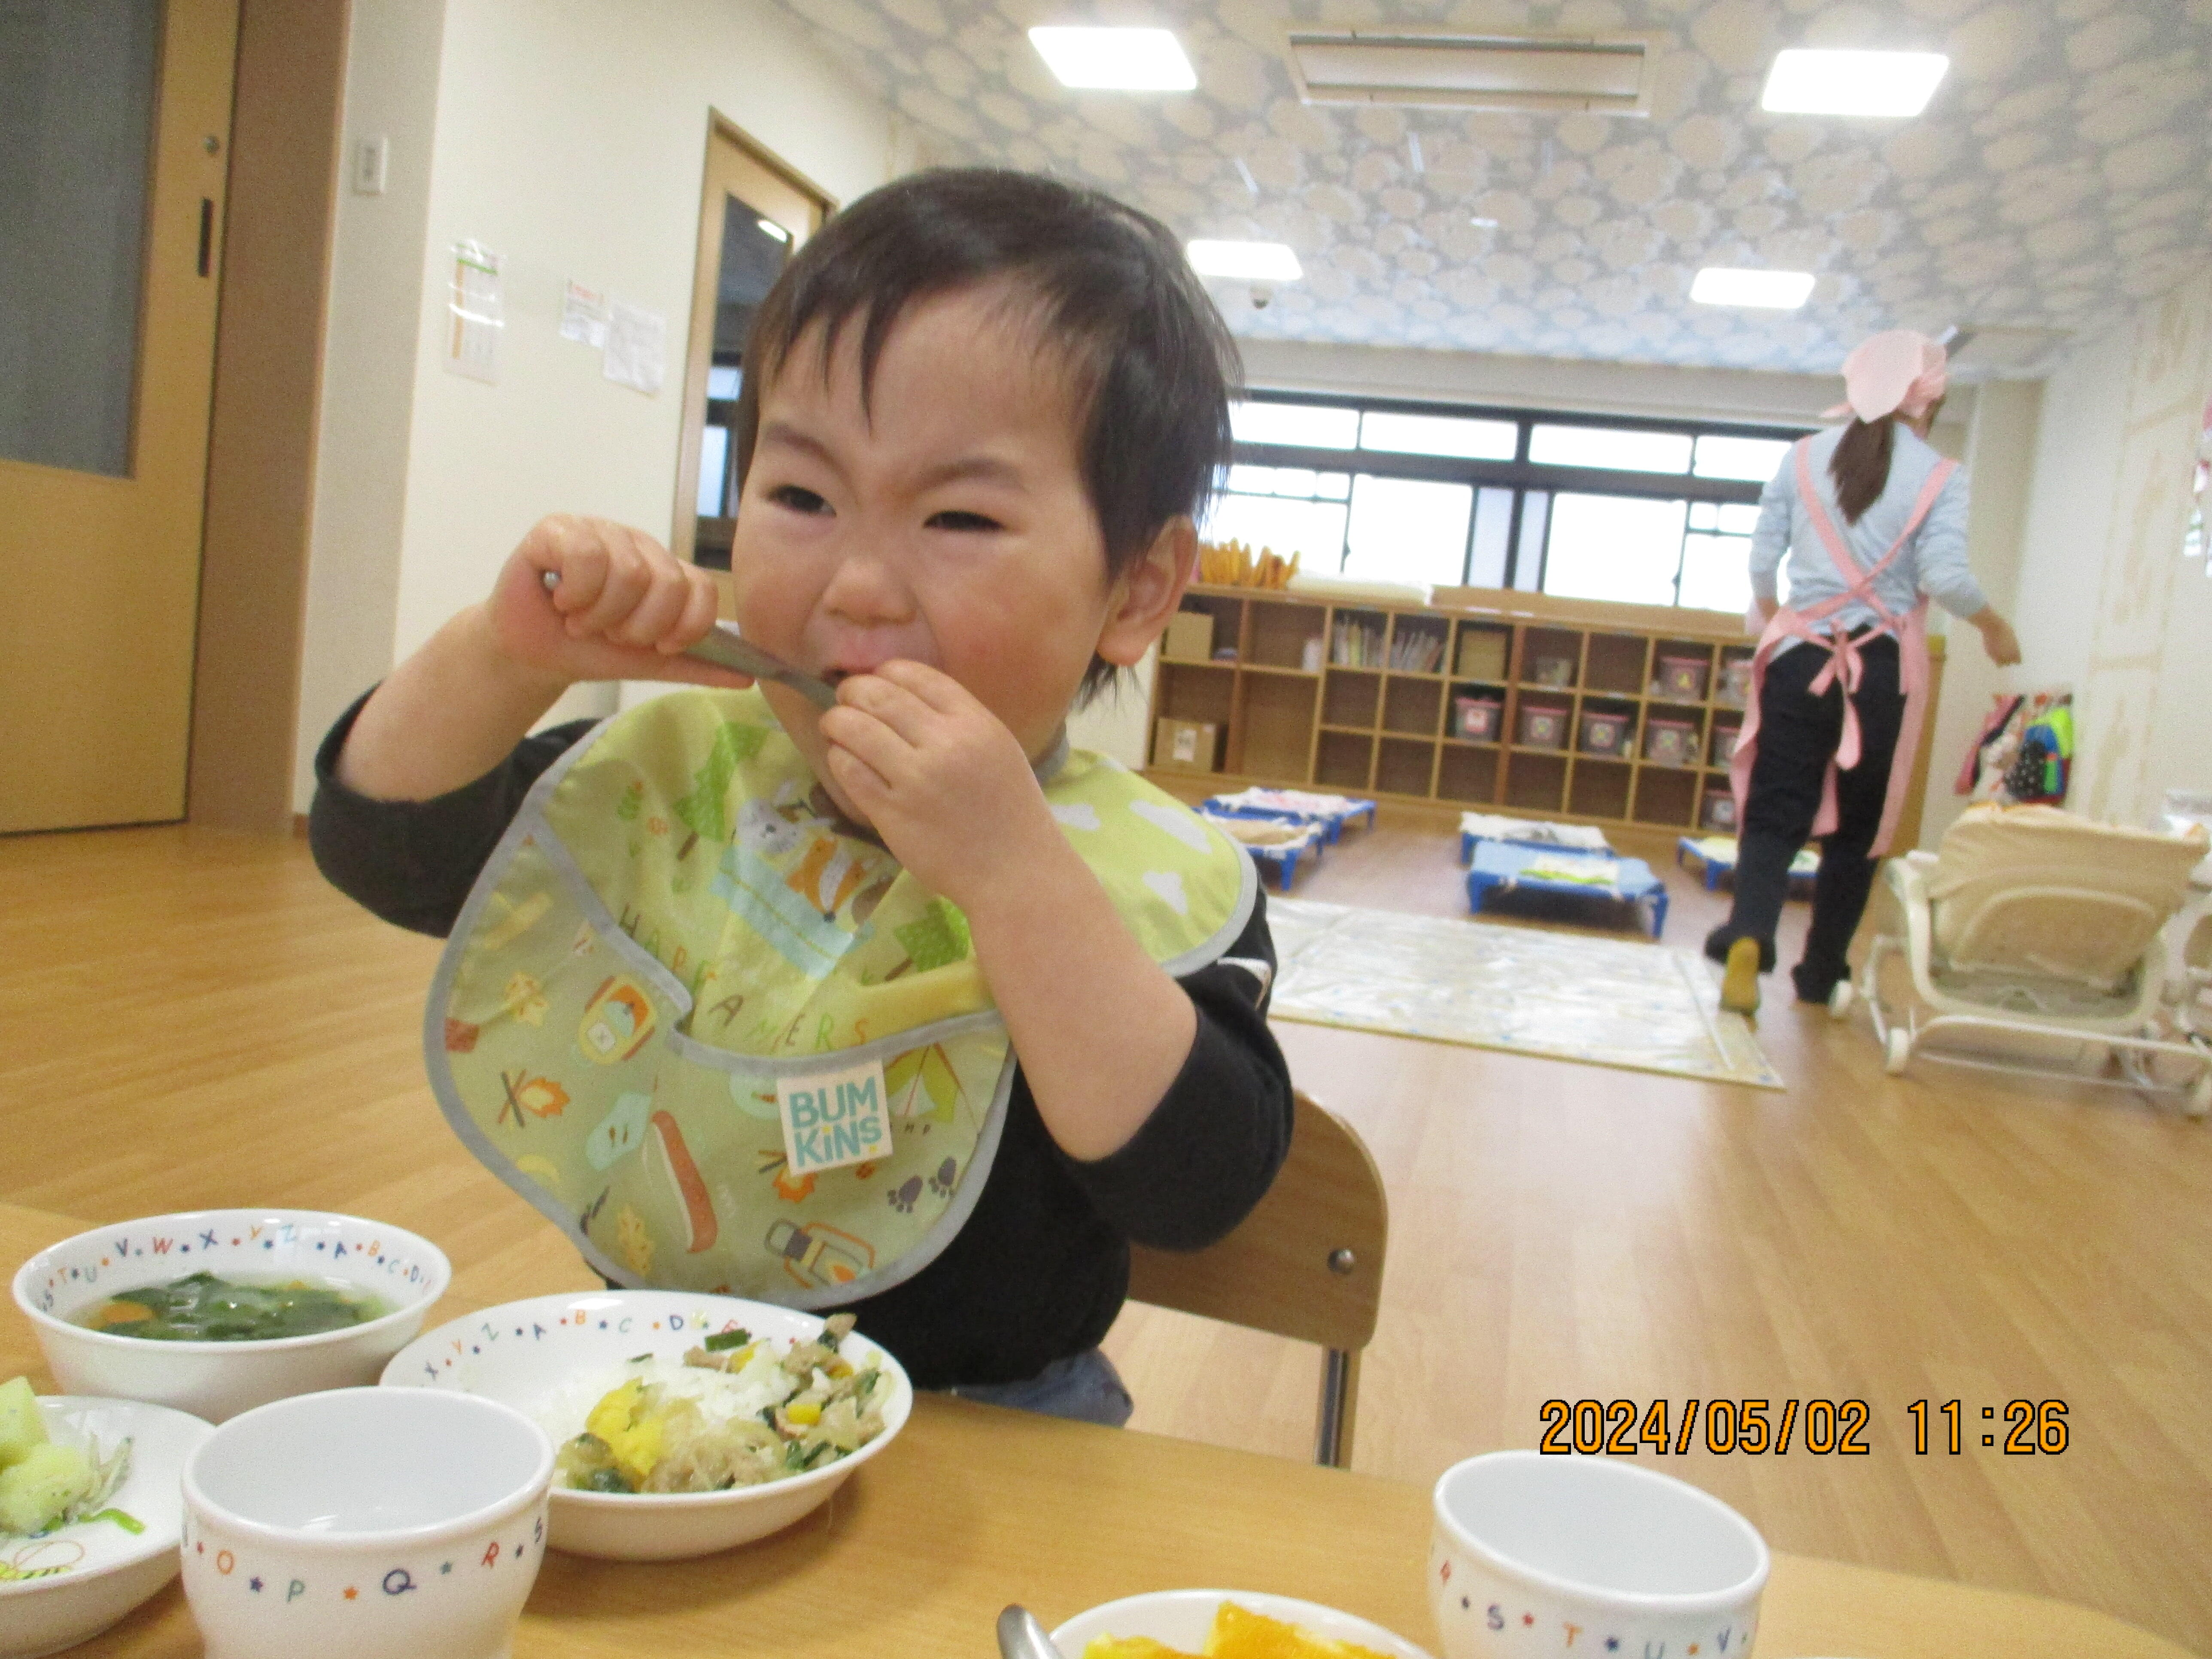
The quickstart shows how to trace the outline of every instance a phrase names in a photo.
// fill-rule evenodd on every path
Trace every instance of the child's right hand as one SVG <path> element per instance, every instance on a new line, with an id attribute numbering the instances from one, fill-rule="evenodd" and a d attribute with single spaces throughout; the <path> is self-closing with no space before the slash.
<path id="1" fill-rule="evenodd" d="M 716 591 L 706 570 L 678 561 L 655 540 L 637 530 L 605 520 L 555 514 L 535 525 L 504 564 L 487 606 L 495 644 L 500 654 L 529 672 L 568 682 L 621 679 L 661 680 L 729 687 L 751 685 L 750 678 L 681 654 L 714 629 L 717 607 Z"/>

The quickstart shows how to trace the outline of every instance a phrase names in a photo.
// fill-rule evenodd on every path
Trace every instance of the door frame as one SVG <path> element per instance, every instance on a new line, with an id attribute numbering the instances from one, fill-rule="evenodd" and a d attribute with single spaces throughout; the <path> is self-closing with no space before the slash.
<path id="1" fill-rule="evenodd" d="M 351 9 L 349 0 L 241 0 L 230 133 L 227 206 L 220 232 L 218 320 L 205 489 L 201 580 L 185 811 L 191 823 L 278 835 L 292 832 L 295 726 L 298 719 L 325 327 L 341 156 L 342 117 Z"/>
<path id="2" fill-rule="evenodd" d="M 710 109 L 702 174 L 693 295 L 683 384 L 683 415 L 674 506 L 668 545 L 677 558 L 696 562 L 698 477 L 716 317 L 726 196 L 742 189 L 762 197 L 747 204 L 792 233 L 794 251 L 837 210 L 836 199 L 716 110 Z"/>

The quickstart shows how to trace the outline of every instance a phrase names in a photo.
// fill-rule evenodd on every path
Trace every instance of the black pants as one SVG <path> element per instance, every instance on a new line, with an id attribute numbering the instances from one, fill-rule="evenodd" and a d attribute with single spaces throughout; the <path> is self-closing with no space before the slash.
<path id="1" fill-rule="evenodd" d="M 1765 675 L 1756 750 L 1740 838 L 1730 921 L 1708 941 L 1708 950 L 1724 957 L 1728 942 L 1747 936 L 1760 942 L 1763 967 L 1772 966 L 1777 925 L 1787 897 L 1790 865 L 1808 838 L 1820 805 L 1826 768 L 1841 744 L 1844 696 L 1839 684 L 1814 696 L 1809 684 L 1832 660 L 1826 650 L 1802 643 L 1771 659 Z M 1868 900 L 1876 865 L 1869 855 L 1885 810 L 1892 763 L 1904 714 L 1898 641 L 1883 635 L 1861 643 L 1862 682 L 1852 699 L 1861 727 L 1861 758 L 1856 767 L 1838 772 L 1836 830 L 1821 842 L 1821 860 L 1804 957 L 1794 975 L 1800 996 L 1820 1001 L 1848 972 L 1846 953 Z"/>

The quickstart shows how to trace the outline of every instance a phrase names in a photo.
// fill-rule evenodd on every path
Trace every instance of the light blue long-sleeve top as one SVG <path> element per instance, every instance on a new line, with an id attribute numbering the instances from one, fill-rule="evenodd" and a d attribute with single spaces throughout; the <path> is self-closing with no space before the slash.
<path id="1" fill-rule="evenodd" d="M 1896 562 L 1874 580 L 1874 590 L 1891 611 L 1900 615 L 1913 609 L 1924 592 L 1957 617 L 1972 617 L 1989 604 L 1968 566 L 1966 545 L 1970 486 L 1962 468 L 1953 474 Z M 1787 551 L 1791 609 L 1800 610 L 1849 590 L 1799 493 L 1795 447 L 1765 489 L 1749 561 L 1752 590 L 1761 600 L 1777 599 L 1778 569 Z M 1942 457 L 1901 422 L 1896 424 L 1887 486 L 1855 525 L 1844 522 L 1828 466 L 1845 428 L 1824 430 L 1811 437 L 1811 471 L 1822 502 L 1862 568 L 1872 570 L 1903 531 L 1929 474 Z M 1864 602 L 1852 601 L 1816 626 L 1819 632 L 1848 631 L 1879 621 L 1878 613 Z"/>

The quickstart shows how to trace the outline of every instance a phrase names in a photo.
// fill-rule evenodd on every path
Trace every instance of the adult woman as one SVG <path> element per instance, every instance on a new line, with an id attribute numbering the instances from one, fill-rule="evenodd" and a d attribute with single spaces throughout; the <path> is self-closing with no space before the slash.
<path id="1" fill-rule="evenodd" d="M 1967 478 L 1925 441 L 1947 387 L 1945 350 L 1923 336 L 1899 329 L 1871 337 L 1845 361 L 1846 403 L 1827 412 L 1855 418 L 1796 444 L 1764 492 L 1750 564 L 1755 609 L 1765 627 L 1754 660 L 1753 697 L 1732 764 L 1740 843 L 1731 918 L 1706 939 L 1706 954 L 1726 963 L 1723 1006 L 1749 1014 L 1759 1006 L 1758 976 L 1775 966 L 1775 934 L 1793 858 L 1809 836 L 1821 837 L 1821 863 L 1804 957 L 1792 972 L 1799 999 L 1823 1002 L 1848 972 L 1845 953 L 1867 901 L 1877 859 L 1888 849 L 1924 720 L 1929 678 L 1924 622 L 1929 595 L 1978 628 L 1990 659 L 2002 666 L 2020 660 L 2017 638 L 1977 586 L 1966 562 Z M 1777 570 L 1788 550 L 1790 605 L 1778 602 Z"/>

